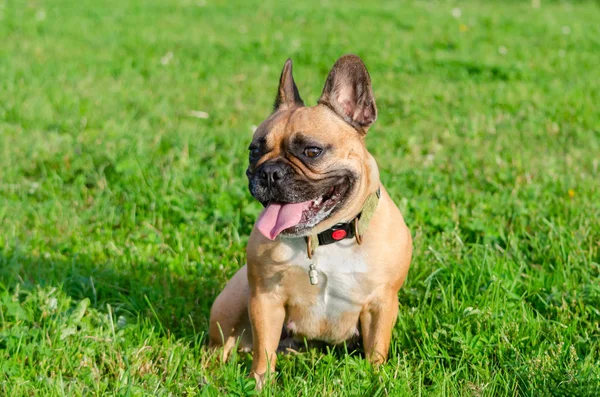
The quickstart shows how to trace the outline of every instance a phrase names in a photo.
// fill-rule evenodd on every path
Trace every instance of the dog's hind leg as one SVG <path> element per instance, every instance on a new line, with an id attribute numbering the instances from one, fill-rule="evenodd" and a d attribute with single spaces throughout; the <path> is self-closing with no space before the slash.
<path id="1" fill-rule="evenodd" d="M 231 350 L 237 346 L 240 350 L 247 351 L 252 351 L 252 332 L 248 312 L 249 287 L 247 276 L 247 267 L 243 266 L 231 279 L 216 299 L 211 309 L 209 332 L 209 346 L 216 348 L 223 347 L 222 360 L 226 361 L 230 354 Z"/>

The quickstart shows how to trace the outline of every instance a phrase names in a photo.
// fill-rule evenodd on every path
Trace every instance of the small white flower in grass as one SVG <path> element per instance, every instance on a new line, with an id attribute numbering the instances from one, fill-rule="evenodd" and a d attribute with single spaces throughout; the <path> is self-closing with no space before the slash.
<path id="1" fill-rule="evenodd" d="M 454 18 L 460 18 L 462 14 L 461 9 L 457 7 L 451 10 L 451 13 Z"/>
<path id="2" fill-rule="evenodd" d="M 251 125 L 251 127 L 250 127 L 252 132 L 254 133 L 258 127 L 255 125 Z"/>
<path id="3" fill-rule="evenodd" d="M 48 309 L 52 311 L 56 310 L 57 306 L 58 303 L 57 298 L 50 298 L 48 302 Z"/>
<path id="4" fill-rule="evenodd" d="M 166 65 L 173 59 L 173 53 L 170 51 L 169 50 L 161 59 L 161 64 Z"/>
<path id="5" fill-rule="evenodd" d="M 197 1 L 196 4 L 199 7 L 205 7 L 207 5 L 207 1 L 203 0 L 199 0 L 201 1 Z"/>
<path id="6" fill-rule="evenodd" d="M 37 21 L 44 21 L 46 18 L 46 13 L 44 9 L 37 11 L 35 17 Z"/>
<path id="7" fill-rule="evenodd" d="M 203 119 L 207 119 L 209 118 L 209 114 L 203 111 L 195 110 L 191 110 L 188 114 L 192 117 Z"/>
<path id="8" fill-rule="evenodd" d="M 498 49 L 499 54 L 504 55 L 506 55 L 508 51 L 508 49 L 504 46 L 500 46 Z"/>
<path id="9" fill-rule="evenodd" d="M 558 52 L 558 56 L 561 58 L 564 58 L 566 55 L 566 51 L 562 49 L 561 48 Z"/>
<path id="10" fill-rule="evenodd" d="M 33 194 L 39 189 L 40 185 L 40 184 L 36 182 L 32 182 L 34 183 L 31 183 L 28 193 L 31 194 Z"/>
<path id="11" fill-rule="evenodd" d="M 565 35 L 570 35 L 571 31 L 571 28 L 568 26 L 563 26 L 561 30 L 564 36 Z"/>

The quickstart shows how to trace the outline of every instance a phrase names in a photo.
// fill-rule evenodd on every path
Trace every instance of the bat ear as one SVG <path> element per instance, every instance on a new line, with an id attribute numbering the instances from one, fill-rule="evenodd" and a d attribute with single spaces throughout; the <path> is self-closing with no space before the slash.
<path id="1" fill-rule="evenodd" d="M 281 73 L 278 91 L 274 104 L 274 111 L 282 109 L 287 109 L 300 106 L 304 106 L 304 103 L 300 96 L 292 74 L 292 61 L 289 57 L 286 62 Z"/>
<path id="2" fill-rule="evenodd" d="M 362 60 L 357 55 L 345 55 L 337 60 L 330 72 L 325 83 L 322 94 L 318 102 L 327 106 L 360 132 L 366 133 L 368 129 L 375 121 L 377 117 L 377 110 L 373 93 L 369 74 Z"/>

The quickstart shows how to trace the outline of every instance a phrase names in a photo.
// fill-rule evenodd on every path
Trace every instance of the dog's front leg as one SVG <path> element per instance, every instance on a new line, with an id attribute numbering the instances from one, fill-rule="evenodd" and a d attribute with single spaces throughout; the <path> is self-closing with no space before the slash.
<path id="1" fill-rule="evenodd" d="M 250 297 L 249 306 L 249 310 L 253 336 L 253 359 L 251 375 L 256 379 L 258 389 L 262 388 L 265 376 L 268 372 L 274 372 L 276 360 L 276 351 L 278 346 L 285 317 L 285 305 L 269 293 L 253 292 Z"/>
<path id="2" fill-rule="evenodd" d="M 379 299 L 375 300 L 364 309 L 360 316 L 361 332 L 363 336 L 363 344 L 366 358 L 374 365 L 379 365 L 383 363 L 387 360 L 388 352 L 393 328 L 397 319 L 398 311 L 398 301 L 397 294 L 392 292 L 386 292 L 386 294 Z"/>

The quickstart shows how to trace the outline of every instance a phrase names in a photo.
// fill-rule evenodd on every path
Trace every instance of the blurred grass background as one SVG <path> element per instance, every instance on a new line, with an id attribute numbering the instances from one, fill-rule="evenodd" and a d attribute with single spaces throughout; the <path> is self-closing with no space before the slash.
<path id="1" fill-rule="evenodd" d="M 415 239 L 415 254 L 408 280 L 400 295 L 401 308 L 389 363 L 376 373 L 357 355 L 309 353 L 281 358 L 278 378 L 265 394 L 384 395 L 597 395 L 600 391 L 600 195 L 599 188 L 600 118 L 596 109 L 600 99 L 600 8 L 597 2 L 496 2 L 313 2 L 113 1 L 0 1 L 0 395 L 191 395 L 250 394 L 253 386 L 245 376 L 250 358 L 241 356 L 221 366 L 202 347 L 210 306 L 227 279 L 244 263 L 244 246 L 260 207 L 248 194 L 244 172 L 251 132 L 270 112 L 282 63 L 292 56 L 296 81 L 306 104 L 315 104 L 329 69 L 340 55 L 354 52 L 363 58 L 371 74 L 380 115 L 366 142 L 378 160 L 383 182 L 402 211 Z"/>

